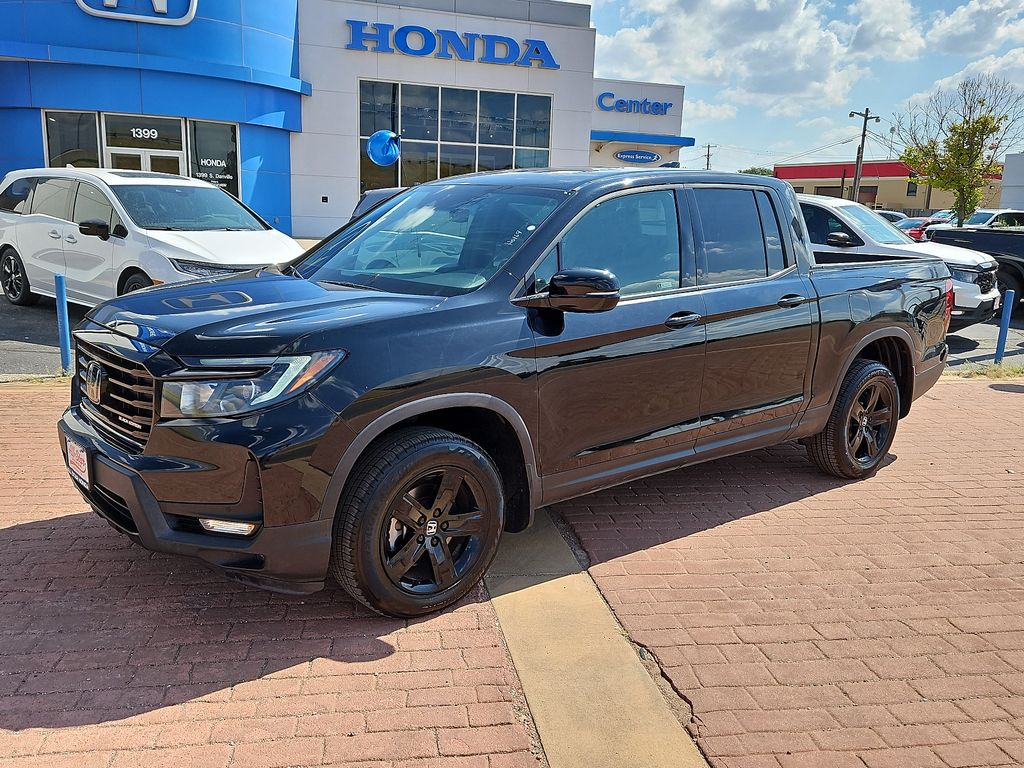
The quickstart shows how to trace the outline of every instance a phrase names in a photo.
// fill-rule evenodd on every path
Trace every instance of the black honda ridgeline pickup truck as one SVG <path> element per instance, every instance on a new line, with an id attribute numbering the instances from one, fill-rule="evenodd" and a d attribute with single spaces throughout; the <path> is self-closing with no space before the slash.
<path id="1" fill-rule="evenodd" d="M 138 291 L 95 307 L 75 332 L 77 375 L 58 432 L 72 478 L 93 508 L 117 530 L 153 550 L 193 556 L 245 583 L 294 594 L 319 590 L 330 575 L 358 600 L 385 614 L 414 617 L 446 606 L 470 590 L 488 568 L 503 533 L 524 530 L 538 507 L 681 466 L 797 439 L 820 469 L 845 479 L 875 473 L 912 401 L 934 385 L 944 366 L 953 289 L 946 266 L 934 258 L 817 264 L 792 187 L 767 177 L 671 170 L 503 171 L 417 185 L 356 219 L 290 265 Z"/>

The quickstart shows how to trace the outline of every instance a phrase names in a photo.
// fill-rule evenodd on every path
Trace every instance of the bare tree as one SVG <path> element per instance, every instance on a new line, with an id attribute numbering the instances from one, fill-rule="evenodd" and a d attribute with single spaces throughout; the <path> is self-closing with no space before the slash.
<path id="1" fill-rule="evenodd" d="M 1012 82 L 991 74 L 983 74 L 964 79 L 951 89 L 936 91 L 922 101 L 912 102 L 905 113 L 894 115 L 895 135 L 905 148 L 900 158 L 934 186 L 955 193 L 958 220 L 962 221 L 980 199 L 978 191 L 986 176 L 998 171 L 998 161 L 1006 152 L 1024 144 L 1024 93 Z"/>

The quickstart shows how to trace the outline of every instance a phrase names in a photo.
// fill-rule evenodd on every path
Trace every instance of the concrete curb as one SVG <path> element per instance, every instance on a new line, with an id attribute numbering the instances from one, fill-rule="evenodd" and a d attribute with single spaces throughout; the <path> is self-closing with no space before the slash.
<path id="1" fill-rule="evenodd" d="M 704 768 L 708 765 L 672 711 L 587 573 L 582 570 L 545 510 L 540 510 L 530 531 L 507 537 L 485 581 L 551 768 Z"/>

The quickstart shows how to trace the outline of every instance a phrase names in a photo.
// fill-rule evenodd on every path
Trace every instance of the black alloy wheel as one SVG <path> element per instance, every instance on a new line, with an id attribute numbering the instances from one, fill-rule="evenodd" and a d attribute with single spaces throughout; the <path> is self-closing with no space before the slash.
<path id="1" fill-rule="evenodd" d="M 894 438 L 900 414 L 900 393 L 895 378 L 889 368 L 879 362 L 862 359 L 853 363 L 842 382 L 831 413 L 824 429 L 819 434 L 803 440 L 810 459 L 823 471 L 838 478 L 857 479 L 868 477 L 875 473 L 885 459 Z"/>
<path id="2" fill-rule="evenodd" d="M 145 274 L 141 272 L 134 272 L 128 277 L 123 286 L 121 295 L 125 295 L 133 292 L 153 285 L 152 280 Z"/>
<path id="3" fill-rule="evenodd" d="M 478 483 L 461 468 L 448 467 L 429 471 L 413 481 L 395 502 L 381 531 L 381 554 L 389 577 L 400 588 L 413 594 L 424 595 L 436 594 L 452 586 L 471 569 L 484 549 L 481 541 L 484 513 L 477 500 L 484 497 Z"/>
<path id="4" fill-rule="evenodd" d="M 380 613 L 401 617 L 416 617 L 444 608 L 465 595 L 479 582 L 496 553 L 504 525 L 505 499 L 501 475 L 491 458 L 479 445 L 461 435 L 431 427 L 408 427 L 383 436 L 368 448 L 348 476 L 335 518 L 330 571 L 337 582 L 358 601 Z"/>
<path id="5" fill-rule="evenodd" d="M 888 445 L 888 437 L 894 426 L 894 405 L 891 399 L 891 390 L 880 381 L 869 381 L 854 398 L 854 403 L 849 412 L 846 435 L 848 449 L 851 457 L 863 466 L 868 467 L 875 463 L 883 446 Z"/>
<path id="6" fill-rule="evenodd" d="M 0 285 L 7 299 L 13 304 L 23 306 L 35 303 L 38 297 L 31 292 L 21 259 L 12 249 L 6 249 L 0 256 Z"/>

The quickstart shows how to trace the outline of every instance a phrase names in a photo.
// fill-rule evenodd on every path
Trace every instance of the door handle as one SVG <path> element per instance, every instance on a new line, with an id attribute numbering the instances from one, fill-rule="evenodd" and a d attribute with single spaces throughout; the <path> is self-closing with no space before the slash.
<path id="1" fill-rule="evenodd" d="M 790 294 L 782 297 L 777 302 L 778 306 L 785 308 L 790 308 L 799 306 L 807 301 L 806 297 L 794 294 Z"/>
<path id="2" fill-rule="evenodd" d="M 72 244 L 77 243 L 77 238 L 70 234 L 66 236 L 65 237 L 65 241 Z"/>
<path id="3" fill-rule="evenodd" d="M 702 315 L 692 312 L 680 312 L 669 316 L 664 323 L 668 328 L 674 329 L 678 329 L 687 327 L 702 321 Z"/>
<path id="4" fill-rule="evenodd" d="M 49 236 L 54 239 L 60 239 L 61 236 L 58 230 L 54 229 L 49 231 Z"/>

